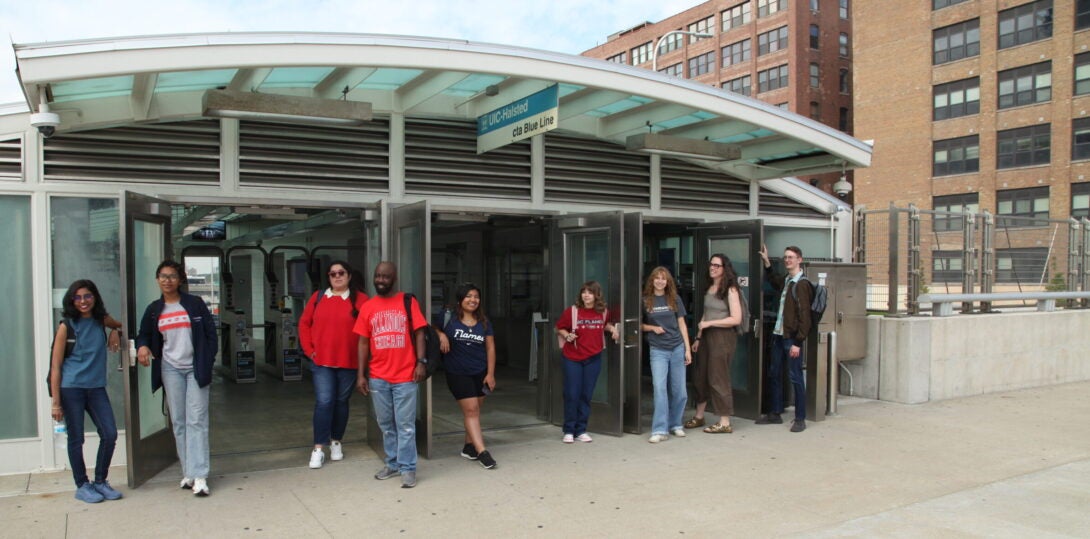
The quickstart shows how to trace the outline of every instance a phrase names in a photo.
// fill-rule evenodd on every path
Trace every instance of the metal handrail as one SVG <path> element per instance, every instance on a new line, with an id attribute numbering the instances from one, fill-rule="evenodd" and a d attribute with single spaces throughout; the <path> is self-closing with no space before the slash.
<path id="1" fill-rule="evenodd" d="M 960 302 L 985 302 L 1015 300 L 1024 300 L 1037 301 L 1037 311 L 1055 311 L 1055 300 L 1090 299 L 1090 291 L 1077 292 L 1069 291 L 1065 292 L 1016 292 L 982 293 L 923 294 L 917 297 L 917 301 L 921 303 L 931 303 L 933 307 L 933 317 L 953 316 L 953 304 Z"/>

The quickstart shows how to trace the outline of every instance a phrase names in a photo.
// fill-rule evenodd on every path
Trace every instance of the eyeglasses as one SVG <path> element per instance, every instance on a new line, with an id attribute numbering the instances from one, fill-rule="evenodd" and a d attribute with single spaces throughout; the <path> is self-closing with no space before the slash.
<path id="1" fill-rule="evenodd" d="M 95 298 L 94 294 L 89 293 L 84 295 L 76 294 L 71 297 L 73 302 L 86 301 L 90 301 Z"/>
<path id="2" fill-rule="evenodd" d="M 345 270 L 335 270 L 328 273 L 329 277 L 334 278 L 342 277 L 348 274 Z"/>
<path id="3" fill-rule="evenodd" d="M 178 281 L 180 277 L 178 274 L 167 274 L 161 273 L 157 276 L 159 280 L 168 281 Z"/>
<path id="4" fill-rule="evenodd" d="M 710 262 L 709 267 L 714 268 L 721 268 L 724 266 L 721 264 L 715 263 L 711 263 Z"/>

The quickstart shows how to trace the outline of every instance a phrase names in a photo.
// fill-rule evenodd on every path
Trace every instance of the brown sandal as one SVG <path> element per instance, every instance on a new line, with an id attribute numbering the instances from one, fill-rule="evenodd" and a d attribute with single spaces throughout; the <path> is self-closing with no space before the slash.
<path id="1" fill-rule="evenodd" d="M 705 421 L 703 417 L 699 418 L 695 417 L 692 417 L 683 424 L 684 428 L 689 429 L 697 428 L 705 425 Z"/>
<path id="2" fill-rule="evenodd" d="M 703 429 L 703 432 L 708 433 L 733 433 L 732 425 L 722 425 L 718 423 L 707 427 Z"/>

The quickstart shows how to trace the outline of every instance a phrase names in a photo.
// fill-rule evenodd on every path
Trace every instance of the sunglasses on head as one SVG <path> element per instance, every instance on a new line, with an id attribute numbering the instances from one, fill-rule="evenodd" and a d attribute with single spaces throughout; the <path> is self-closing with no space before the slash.
<path id="1" fill-rule="evenodd" d="M 328 273 L 329 277 L 333 278 L 342 277 L 348 274 L 345 270 L 333 270 Z"/>

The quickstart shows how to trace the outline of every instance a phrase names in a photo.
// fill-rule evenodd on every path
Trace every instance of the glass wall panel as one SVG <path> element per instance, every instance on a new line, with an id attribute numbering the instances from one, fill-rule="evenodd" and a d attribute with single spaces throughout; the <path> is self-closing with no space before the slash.
<path id="1" fill-rule="evenodd" d="M 0 321 L 0 364 L 4 374 L 0 378 L 0 407 L 4 412 L 0 427 L 0 440 L 38 436 L 36 396 L 38 390 L 44 390 L 44 372 L 40 377 L 35 370 L 34 325 L 32 298 L 31 263 L 30 198 L 21 196 L 0 196 L 0 215 L 4 216 L 4 229 L 0 237 L 0 289 L 5 293 L 5 309 Z"/>
<path id="2" fill-rule="evenodd" d="M 584 282 L 593 280 L 601 284 L 604 296 L 610 290 L 609 257 L 609 231 L 602 231 L 586 234 L 568 234 L 568 270 L 569 282 L 565 297 L 574 303 Z M 602 368 L 592 398 L 594 402 L 609 402 L 608 380 L 610 364 L 607 347 L 602 354 Z M 602 298 L 607 302 L 607 308 L 612 308 L 611 304 L 620 302 L 620 298 L 607 297 Z"/>
<path id="3" fill-rule="evenodd" d="M 138 220 L 133 220 L 133 267 L 134 295 L 137 319 L 142 316 L 144 310 L 151 302 L 160 298 L 161 294 L 156 277 L 156 268 L 165 258 L 162 241 L 163 235 L 162 225 Z M 151 390 L 151 368 L 138 368 L 140 433 L 143 440 L 167 427 L 162 403 L 164 392 L 160 391 L 153 394 Z"/>
<path id="4" fill-rule="evenodd" d="M 72 282 L 79 279 L 90 279 L 97 285 L 108 314 L 121 321 L 118 201 L 112 198 L 53 197 L 50 201 L 50 215 L 52 251 L 53 328 L 61 319 L 63 294 Z M 107 352 L 107 390 L 118 426 L 124 424 L 124 398 L 122 373 L 116 369 L 119 353 Z"/>

